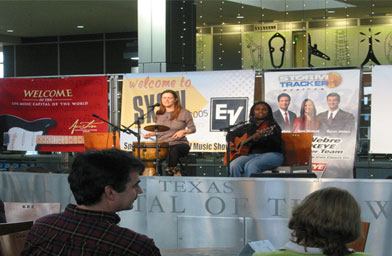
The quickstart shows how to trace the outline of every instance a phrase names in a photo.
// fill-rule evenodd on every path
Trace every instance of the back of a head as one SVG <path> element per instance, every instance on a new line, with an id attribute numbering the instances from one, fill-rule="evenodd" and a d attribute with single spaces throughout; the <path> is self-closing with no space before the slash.
<path id="1" fill-rule="evenodd" d="M 107 150 L 83 152 L 76 156 L 72 165 L 72 167 L 68 177 L 68 181 L 72 192 L 78 205 L 93 205 L 101 201 L 101 199 L 105 186 L 110 186 L 118 192 L 124 191 L 126 183 L 130 180 L 130 172 L 140 172 L 144 170 L 144 164 L 133 156 L 124 151 L 117 149 L 107 149 Z"/>
<path id="2" fill-rule="evenodd" d="M 360 207 L 352 195 L 348 191 L 333 187 L 329 187 L 314 192 L 307 196 L 293 211 L 292 216 L 289 222 L 289 228 L 293 230 L 292 235 L 293 241 L 304 246 L 320 248 L 324 254 L 331 256 L 341 256 L 351 254 L 345 245 L 354 241 L 360 236 L 361 230 Z"/>

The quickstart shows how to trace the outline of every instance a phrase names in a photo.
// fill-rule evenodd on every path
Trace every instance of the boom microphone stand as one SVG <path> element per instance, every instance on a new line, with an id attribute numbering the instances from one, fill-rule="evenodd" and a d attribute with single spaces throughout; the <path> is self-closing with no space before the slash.
<path id="1" fill-rule="evenodd" d="M 141 145 L 140 144 L 141 138 L 140 133 L 141 135 L 141 120 L 145 120 L 144 119 L 149 113 L 153 111 L 155 107 L 161 105 L 158 103 L 150 106 L 148 106 L 148 110 L 144 115 L 140 116 L 131 124 L 127 127 L 123 125 L 121 126 L 125 127 L 126 130 L 129 131 L 136 136 L 138 145 L 137 154 L 139 161 L 140 159 L 140 149 Z M 138 132 L 136 133 L 131 130 L 130 127 L 132 127 L 136 123 Z"/>
<path id="2" fill-rule="evenodd" d="M 113 142 L 112 147 L 115 148 L 116 146 L 116 133 L 118 130 L 123 132 L 130 133 L 128 132 L 134 133 L 134 132 L 128 129 L 123 129 L 113 124 L 106 120 L 95 114 L 92 114 L 92 116 L 108 124 L 112 127 L 112 134 Z"/>

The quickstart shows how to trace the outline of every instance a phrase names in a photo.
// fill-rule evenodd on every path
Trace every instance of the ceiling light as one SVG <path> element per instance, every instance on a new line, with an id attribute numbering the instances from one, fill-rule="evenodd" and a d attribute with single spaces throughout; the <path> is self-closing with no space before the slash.
<path id="1" fill-rule="evenodd" d="M 77 25 L 78 30 L 79 29 L 83 29 L 84 27 L 84 25 Z"/>
<path id="2" fill-rule="evenodd" d="M 15 31 L 12 29 L 7 29 L 8 34 L 9 33 L 13 33 Z"/>
<path id="3" fill-rule="evenodd" d="M 241 15 L 239 15 L 235 18 L 239 19 L 243 19 L 245 17 Z"/>
<path id="4" fill-rule="evenodd" d="M 131 57 L 131 60 L 139 60 L 139 57 Z"/>
<path id="5" fill-rule="evenodd" d="M 303 1 L 293 1 L 291 0 L 289 5 L 282 10 L 282 2 L 288 2 L 290 1 L 275 1 L 269 0 L 271 1 L 263 1 L 263 9 L 268 9 L 280 12 L 285 11 L 285 12 L 290 11 L 318 10 L 325 9 L 326 0 L 314 0 L 310 1 L 310 0 L 305 1 L 306 5 L 303 4 Z M 353 4 L 347 4 L 346 1 L 342 3 L 344 1 L 338 0 L 328 0 L 328 7 L 332 9 L 340 8 L 357 7 Z M 234 2 L 240 4 L 244 4 L 245 1 L 247 5 L 260 8 L 260 1 L 254 1 L 246 0 L 248 1 L 240 0 L 229 0 L 230 2 Z M 349 2 L 355 2 L 354 0 Z"/>
<path id="6" fill-rule="evenodd" d="M 337 11 L 332 10 L 328 10 L 327 13 L 335 13 Z"/>

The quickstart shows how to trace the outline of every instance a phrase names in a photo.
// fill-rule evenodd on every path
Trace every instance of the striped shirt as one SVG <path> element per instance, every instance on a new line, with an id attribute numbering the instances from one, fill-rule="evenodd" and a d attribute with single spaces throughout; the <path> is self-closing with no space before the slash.
<path id="1" fill-rule="evenodd" d="M 75 207 L 76 205 L 69 204 L 63 213 L 49 215 L 36 220 L 26 239 L 25 246 L 21 255 L 94 255 L 98 256 L 109 255 L 146 255 L 150 256 L 161 255 L 159 250 L 151 239 L 146 236 L 125 228 L 119 227 L 120 217 L 115 213 L 86 210 Z"/>

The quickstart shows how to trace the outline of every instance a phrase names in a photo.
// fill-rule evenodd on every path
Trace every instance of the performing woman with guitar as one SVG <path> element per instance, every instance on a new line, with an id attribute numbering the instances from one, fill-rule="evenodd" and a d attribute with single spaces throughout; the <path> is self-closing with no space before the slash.
<path id="1" fill-rule="evenodd" d="M 252 107 L 250 111 L 250 123 L 240 127 L 229 133 L 227 138 L 230 143 L 230 176 L 235 177 L 240 177 L 243 175 L 248 178 L 253 173 L 260 173 L 267 170 L 271 170 L 283 163 L 281 131 L 279 125 L 275 122 L 270 105 L 263 101 L 257 101 Z"/>

